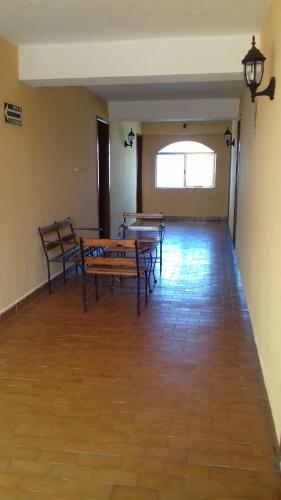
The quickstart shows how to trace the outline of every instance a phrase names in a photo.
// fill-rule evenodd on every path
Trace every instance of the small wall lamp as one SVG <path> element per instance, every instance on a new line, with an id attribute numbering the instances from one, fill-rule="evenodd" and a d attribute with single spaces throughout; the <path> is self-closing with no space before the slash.
<path id="1" fill-rule="evenodd" d="M 232 134 L 228 127 L 227 128 L 224 134 L 224 138 L 228 148 L 228 146 L 235 146 L 235 141 L 236 140 L 232 139 Z"/>
<path id="2" fill-rule="evenodd" d="M 130 146 L 131 148 L 135 140 L 135 135 L 131 127 L 131 130 L 128 135 L 128 141 L 126 140 L 124 140 L 124 146 L 126 147 Z"/>
<path id="3" fill-rule="evenodd" d="M 244 77 L 246 85 L 249 87 L 251 94 L 251 101 L 255 103 L 256 96 L 260 96 L 264 95 L 269 97 L 272 101 L 274 97 L 275 87 L 275 77 L 271 78 L 268 86 L 264 91 L 257 92 L 257 89 L 260 85 L 262 81 L 264 70 L 264 62 L 266 59 L 265 57 L 255 45 L 255 36 L 253 36 L 252 41 L 252 46 L 242 61 L 242 63 L 244 66 Z"/>

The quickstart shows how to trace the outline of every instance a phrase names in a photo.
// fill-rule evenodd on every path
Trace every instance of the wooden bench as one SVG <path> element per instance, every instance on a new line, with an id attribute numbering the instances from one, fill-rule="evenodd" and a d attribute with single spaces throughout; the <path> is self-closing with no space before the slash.
<path id="1" fill-rule="evenodd" d="M 47 268 L 49 293 L 52 293 L 50 263 L 62 263 L 63 278 L 66 283 L 66 264 L 70 263 L 74 263 L 76 267 L 76 273 L 81 260 L 80 245 L 77 239 L 75 231 L 99 231 L 99 228 L 83 227 L 74 228 L 72 219 L 69 217 L 66 218 L 43 227 L 39 227 L 38 229 L 42 244 L 46 260 Z"/>
<path id="2" fill-rule="evenodd" d="M 137 240 L 128 240 L 98 239 L 80 238 L 81 253 L 82 259 L 82 287 L 83 309 L 85 313 L 87 309 L 88 296 L 87 289 L 88 278 L 94 277 L 95 289 L 95 297 L 98 301 L 98 276 L 102 275 L 106 276 L 122 278 L 135 278 L 137 281 L 137 315 L 140 316 L 141 290 L 141 278 L 144 278 L 145 288 L 145 303 L 147 306 L 148 275 L 146 266 L 140 263 L 139 258 L 139 245 Z M 97 254 L 93 256 L 86 252 L 90 248 L 95 249 L 100 248 L 103 250 L 102 255 Z"/>

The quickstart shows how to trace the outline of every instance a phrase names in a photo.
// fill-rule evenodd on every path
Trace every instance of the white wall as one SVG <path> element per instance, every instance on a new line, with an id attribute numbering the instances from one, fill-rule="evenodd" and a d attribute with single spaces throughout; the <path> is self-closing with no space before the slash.
<path id="1" fill-rule="evenodd" d="M 177 100 L 145 101 L 113 102 L 109 102 L 109 115 L 111 121 L 120 120 L 161 121 L 159 120 L 169 121 L 176 120 L 185 121 L 208 120 L 206 121 L 219 120 L 228 120 L 237 118 L 239 114 L 239 99 L 204 99 L 202 100 L 197 99 L 193 100 Z"/>
<path id="2" fill-rule="evenodd" d="M 89 85 L 105 78 L 119 78 L 145 76 L 149 77 L 159 75 L 218 75 L 236 75 L 241 78 L 241 60 L 249 48 L 251 34 L 230 36 L 188 37 L 132 40 L 73 44 L 28 45 L 19 47 L 19 75 L 21 80 L 37 85 L 56 84 L 80 84 Z"/>

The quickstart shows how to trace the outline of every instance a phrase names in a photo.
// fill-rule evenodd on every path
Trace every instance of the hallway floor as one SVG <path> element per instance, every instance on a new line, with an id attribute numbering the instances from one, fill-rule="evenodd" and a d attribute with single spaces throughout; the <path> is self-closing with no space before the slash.
<path id="1" fill-rule="evenodd" d="M 181 223 L 168 225 L 164 248 L 163 275 L 150 298 L 148 306 L 137 319 L 134 297 L 114 292 L 103 292 L 98 303 L 91 303 L 87 314 L 82 314 L 80 283 L 76 277 L 56 287 L 52 295 L 43 294 L 29 304 L 18 315 L 0 323 L 0 499 L 5 500 L 200 500 L 281 500 L 281 481 L 274 462 L 273 439 L 247 310 L 239 277 L 236 271 L 226 227 L 222 224 Z"/>

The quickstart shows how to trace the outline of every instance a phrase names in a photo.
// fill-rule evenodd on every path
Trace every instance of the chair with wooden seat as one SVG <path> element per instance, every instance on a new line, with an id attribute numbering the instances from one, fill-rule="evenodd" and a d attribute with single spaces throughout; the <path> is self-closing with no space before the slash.
<path id="1" fill-rule="evenodd" d="M 99 300 L 99 295 L 98 276 L 108 276 L 114 278 L 120 278 L 122 283 L 123 278 L 132 278 L 136 279 L 137 285 L 137 315 L 140 316 L 141 292 L 141 280 L 144 280 L 145 300 L 145 305 L 147 305 L 148 289 L 148 273 L 146 265 L 140 262 L 139 256 L 140 252 L 138 240 L 130 240 L 124 239 L 120 240 L 106 239 L 80 238 L 81 257 L 82 267 L 82 286 L 83 308 L 84 312 L 87 312 L 88 292 L 88 284 L 90 279 L 94 277 L 95 299 Z M 85 250 L 89 248 L 103 248 L 103 253 L 95 256 L 89 256 Z"/>
<path id="2" fill-rule="evenodd" d="M 98 232 L 100 228 L 90 227 L 84 227 L 74 228 L 72 219 L 68 217 L 64 219 L 45 226 L 39 227 L 38 229 L 42 244 L 46 260 L 47 268 L 49 293 L 52 293 L 52 285 L 50 264 L 57 264 L 61 262 L 62 266 L 63 279 L 66 283 L 66 266 L 69 264 L 75 264 L 76 268 L 76 272 L 81 259 L 79 240 L 75 231 L 93 231 Z M 89 248 L 88 253 L 91 252 Z"/>
<path id="3" fill-rule="evenodd" d="M 154 260 L 154 268 L 156 262 L 159 261 L 160 269 L 160 276 L 162 273 L 162 265 L 163 243 L 165 231 L 164 216 L 163 212 L 155 213 L 141 213 L 123 212 L 123 223 L 119 228 L 123 238 L 128 237 L 129 233 L 134 234 L 136 238 L 146 244 L 150 241 L 152 246 L 156 249 L 156 256 Z M 160 250 L 158 259 L 158 253 L 157 249 L 158 245 Z"/>

